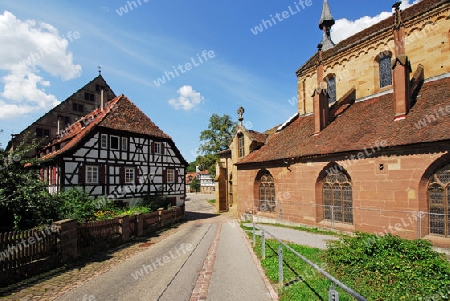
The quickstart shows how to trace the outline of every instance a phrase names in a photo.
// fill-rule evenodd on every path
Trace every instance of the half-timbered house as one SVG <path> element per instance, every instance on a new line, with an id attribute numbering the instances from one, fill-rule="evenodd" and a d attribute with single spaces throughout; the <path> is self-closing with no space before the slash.
<path id="1" fill-rule="evenodd" d="M 83 189 L 94 197 L 105 196 L 116 201 L 122 201 L 128 205 L 138 203 L 144 196 L 162 194 L 170 199 L 173 205 L 179 206 L 184 204 L 185 194 L 185 176 L 187 163 L 171 138 L 160 129 L 134 104 L 125 96 L 121 95 L 108 102 L 104 108 L 100 107 L 82 118 L 59 133 L 57 139 L 50 143 L 40 155 L 45 167 L 42 171 L 42 178 L 49 183 L 51 193 L 74 187 Z"/>

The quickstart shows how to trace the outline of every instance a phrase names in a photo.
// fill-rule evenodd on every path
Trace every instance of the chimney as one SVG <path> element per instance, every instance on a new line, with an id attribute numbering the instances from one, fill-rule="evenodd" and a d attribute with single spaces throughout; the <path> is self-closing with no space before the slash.
<path id="1" fill-rule="evenodd" d="M 400 6 L 401 2 L 397 2 L 392 6 L 395 10 L 394 15 L 394 25 L 393 29 L 395 49 L 395 58 L 392 63 L 393 75 L 394 101 L 395 101 L 395 120 L 400 120 L 405 119 L 411 106 L 410 78 L 410 74 L 412 71 L 409 60 L 406 54 L 405 43 L 405 27 L 402 21 Z"/>
<path id="2" fill-rule="evenodd" d="M 101 111 L 105 110 L 104 109 L 104 91 L 105 90 L 101 89 L 101 105 L 100 103 Z"/>
<path id="3" fill-rule="evenodd" d="M 317 86 L 314 92 L 313 97 L 315 133 L 315 135 L 319 134 L 328 124 L 329 120 L 329 110 L 327 88 L 326 84 L 323 79 L 324 77 L 324 72 L 322 58 L 323 51 L 322 50 L 322 44 L 318 44 L 318 52 L 319 58 L 317 64 Z"/>

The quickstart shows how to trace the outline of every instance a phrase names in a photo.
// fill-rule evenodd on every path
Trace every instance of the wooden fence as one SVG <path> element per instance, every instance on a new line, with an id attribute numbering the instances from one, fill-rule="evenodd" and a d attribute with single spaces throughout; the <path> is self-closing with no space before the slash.
<path id="1" fill-rule="evenodd" d="M 7 283 L 11 281 L 15 281 L 20 279 L 24 276 L 30 275 L 58 265 L 58 233 L 56 227 L 47 227 L 43 229 L 34 229 L 23 231 L 16 231 L 4 233 L 0 233 L 0 283 Z"/>
<path id="2" fill-rule="evenodd" d="M 159 210 L 155 212 L 130 216 L 95 222 L 78 223 L 72 220 L 59 221 L 41 230 L 37 229 L 4 233 L 0 233 L 0 287 L 52 268 L 70 260 L 86 255 L 99 250 L 125 243 L 134 237 L 148 234 L 181 220 L 185 217 L 183 208 L 173 207 L 168 210 Z"/>

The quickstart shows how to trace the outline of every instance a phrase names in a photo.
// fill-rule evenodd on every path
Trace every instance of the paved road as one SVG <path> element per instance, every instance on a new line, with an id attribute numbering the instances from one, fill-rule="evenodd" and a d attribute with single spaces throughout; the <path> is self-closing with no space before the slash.
<path id="1" fill-rule="evenodd" d="M 84 300 L 98 301 L 103 300 L 199 300 L 233 300 L 259 301 L 270 300 L 274 294 L 267 282 L 261 275 L 260 271 L 247 247 L 247 243 L 238 224 L 230 218 L 214 214 L 214 207 L 205 201 L 214 197 L 213 195 L 205 195 L 189 194 L 186 203 L 187 216 L 191 221 L 180 231 L 145 251 L 131 258 L 109 271 L 56 299 L 61 301 Z"/>

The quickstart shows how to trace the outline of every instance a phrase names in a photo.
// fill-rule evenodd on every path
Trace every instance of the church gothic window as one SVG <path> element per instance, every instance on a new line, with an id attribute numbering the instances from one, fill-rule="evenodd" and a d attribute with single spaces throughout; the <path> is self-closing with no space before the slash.
<path id="1" fill-rule="evenodd" d="M 245 153 L 245 143 L 244 136 L 241 132 L 239 135 L 238 133 L 238 147 L 239 157 L 243 157 Z"/>
<path id="2" fill-rule="evenodd" d="M 338 171 L 327 175 L 324 181 L 323 190 L 324 219 L 333 221 L 353 224 L 352 188 L 352 187 L 348 177 L 341 171 Z"/>
<path id="3" fill-rule="evenodd" d="M 329 104 L 336 102 L 336 78 L 333 74 L 332 76 L 328 76 L 326 79 L 327 83 L 327 90 L 329 98 Z"/>
<path id="4" fill-rule="evenodd" d="M 430 234 L 435 234 L 450 237 L 450 169 L 450 165 L 446 166 L 431 176 L 429 182 L 427 193 L 428 197 L 429 211 L 430 216 L 429 220 Z"/>
<path id="5" fill-rule="evenodd" d="M 263 211 L 268 211 L 273 212 L 275 207 L 276 207 L 275 196 L 275 187 L 273 178 L 269 173 L 262 175 L 259 186 L 259 190 L 260 210 Z"/>
<path id="6" fill-rule="evenodd" d="M 386 56 L 381 57 L 379 61 L 379 68 L 380 88 L 381 88 L 392 85 L 392 75 L 391 60 L 391 56 L 386 55 Z"/>

